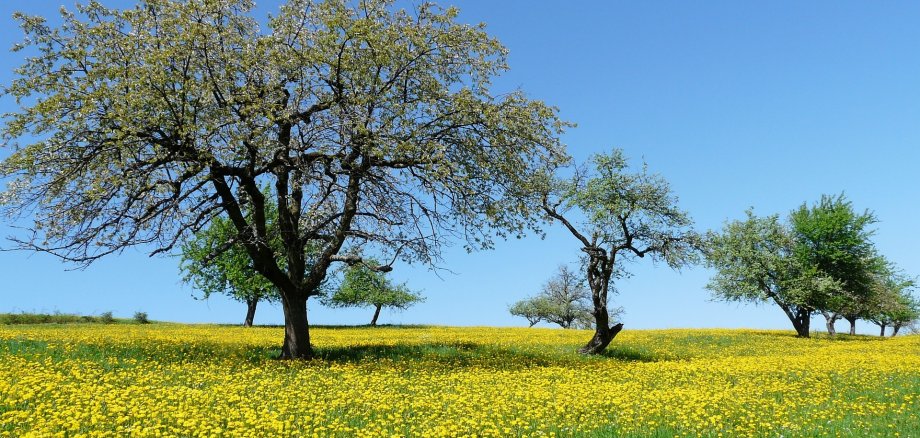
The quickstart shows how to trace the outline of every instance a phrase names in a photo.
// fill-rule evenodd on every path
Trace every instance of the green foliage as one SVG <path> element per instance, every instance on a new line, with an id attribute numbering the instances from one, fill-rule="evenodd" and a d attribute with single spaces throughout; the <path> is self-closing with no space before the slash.
<path id="1" fill-rule="evenodd" d="M 836 288 L 827 290 L 825 296 L 816 296 L 812 303 L 816 309 L 832 312 L 854 317 L 861 316 L 874 291 L 875 276 L 885 268 L 883 259 L 878 255 L 871 238 L 875 231 L 868 228 L 878 221 L 869 210 L 858 214 L 842 193 L 835 197 L 824 195 L 820 201 L 810 207 L 804 204 L 789 214 L 789 220 L 795 244 L 794 251 L 802 266 L 806 266 L 817 275 L 829 277 L 838 283 Z"/>
<path id="2" fill-rule="evenodd" d="M 238 301 L 244 302 L 255 301 L 275 301 L 279 297 L 276 287 L 267 279 L 252 267 L 252 260 L 245 247 L 238 241 L 239 237 L 237 230 L 228 219 L 220 217 L 213 220 L 208 228 L 200 231 L 182 245 L 180 269 L 183 273 L 183 280 L 202 292 L 205 299 L 212 294 L 224 294 Z M 280 243 L 277 238 L 272 240 L 277 245 L 275 250 L 280 252 Z M 283 257 L 277 257 L 283 261 Z"/>
<path id="3" fill-rule="evenodd" d="M 577 168 L 574 177 L 567 179 L 557 179 L 553 190 L 558 198 L 558 205 L 567 210 L 576 209 L 586 217 L 580 229 L 585 241 L 591 246 L 608 248 L 617 258 L 617 271 L 623 271 L 623 263 L 635 258 L 649 257 L 654 261 L 663 261 L 674 269 L 694 263 L 698 259 L 699 236 L 690 229 L 692 222 L 688 214 L 679 208 L 677 198 L 673 193 L 668 182 L 661 175 L 649 173 L 644 163 L 639 171 L 631 169 L 622 150 L 616 149 L 609 154 L 599 154 L 591 158 L 590 167 Z"/>
<path id="4" fill-rule="evenodd" d="M 148 318 L 148 314 L 145 312 L 137 311 L 133 316 L 134 321 L 140 324 L 149 324 L 150 322 Z"/>
<path id="5" fill-rule="evenodd" d="M 745 219 L 727 223 L 721 233 L 710 232 L 707 237 L 706 261 L 710 267 L 716 269 L 716 273 L 707 286 L 717 299 L 760 303 L 772 301 L 782 309 L 793 324 L 800 336 L 808 336 L 811 315 L 829 291 L 839 289 L 839 283 L 832 278 L 821 274 L 795 254 L 796 248 L 795 236 L 789 228 L 781 223 L 778 216 L 756 217 L 752 210 L 747 210 Z"/>
<path id="6" fill-rule="evenodd" d="M 920 319 L 920 301 L 912 295 L 917 286 L 916 279 L 908 277 L 889 264 L 885 270 L 876 275 L 873 285 L 873 293 L 866 313 L 865 318 L 880 326 L 893 326 L 899 328 L 913 323 Z"/>
<path id="7" fill-rule="evenodd" d="M 393 284 L 384 272 L 379 272 L 376 268 L 381 265 L 375 259 L 367 259 L 363 262 L 345 268 L 342 282 L 330 297 L 323 299 L 323 304 L 333 307 L 366 307 L 406 309 L 425 300 L 419 293 L 409 290 L 405 284 Z"/>

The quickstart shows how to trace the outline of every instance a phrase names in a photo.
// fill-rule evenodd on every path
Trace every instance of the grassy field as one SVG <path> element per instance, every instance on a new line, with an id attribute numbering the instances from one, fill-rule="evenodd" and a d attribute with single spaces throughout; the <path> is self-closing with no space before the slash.
<path id="1" fill-rule="evenodd" d="M 920 335 L 885 339 L 866 337 L 799 339 L 786 332 L 730 330 L 623 331 L 605 357 L 583 357 L 573 351 L 590 336 L 587 332 L 540 329 L 411 327 L 355 328 L 317 328 L 312 335 L 322 358 L 305 364 L 273 361 L 282 333 L 280 328 L 243 328 L 214 326 L 77 324 L 0 326 L 0 436 L 496 436 L 920 436 Z"/>

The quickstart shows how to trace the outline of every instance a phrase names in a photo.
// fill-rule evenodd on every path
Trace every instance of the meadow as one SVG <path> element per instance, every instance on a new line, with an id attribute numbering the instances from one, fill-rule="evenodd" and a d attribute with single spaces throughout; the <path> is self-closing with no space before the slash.
<path id="1" fill-rule="evenodd" d="M 801 339 L 783 331 L 717 330 L 625 330 L 602 357 L 585 357 L 574 352 L 590 335 L 578 330 L 503 328 L 394 327 L 320 327 L 311 332 L 321 358 L 310 362 L 276 361 L 282 329 L 170 324 L 132 325 L 71 324 L 0 326 L 0 436 L 73 437 L 133 436 L 418 436 L 712 436 L 920 436 L 920 335 L 881 339 L 867 336 Z"/>

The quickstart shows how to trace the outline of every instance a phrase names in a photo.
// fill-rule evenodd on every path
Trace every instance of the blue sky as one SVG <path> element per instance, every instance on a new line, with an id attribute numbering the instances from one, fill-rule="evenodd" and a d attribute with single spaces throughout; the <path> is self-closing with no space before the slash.
<path id="1" fill-rule="evenodd" d="M 773 2 L 564 2 L 506 0 L 501 2 L 456 1 L 463 22 L 487 22 L 489 31 L 509 48 L 511 70 L 495 82 L 496 90 L 524 89 L 530 96 L 560 107 L 562 117 L 579 125 L 563 137 L 577 160 L 619 146 L 638 163 L 642 159 L 668 179 L 700 230 L 717 228 L 752 207 L 760 214 L 784 213 L 821 195 L 845 192 L 858 208 L 873 209 L 880 220 L 876 241 L 882 253 L 913 275 L 920 274 L 920 236 L 915 225 L 920 213 L 917 166 L 920 160 L 920 2 L 777 1 Z M 142 309 L 154 319 L 190 322 L 240 322 L 245 306 L 219 297 L 204 301 L 194 299 L 195 291 L 179 283 L 176 258 L 148 258 L 140 247 L 77 272 L 48 255 L 0 252 L 0 311 L 52 311 L 127 315 Z M 444 255 L 446 272 L 434 273 L 424 267 L 397 266 L 394 277 L 425 293 L 427 302 L 403 312 L 383 314 L 381 322 L 459 325 L 526 325 L 508 314 L 506 306 L 537 291 L 559 263 L 577 263 L 578 243 L 562 228 L 552 226 L 545 240 L 534 237 L 498 243 L 495 251 L 468 254 L 458 245 Z M 626 328 L 709 327 L 791 328 L 779 308 L 712 302 L 704 287 L 711 273 L 701 266 L 678 273 L 644 262 L 632 266 L 633 277 L 617 284 L 616 304 L 626 307 Z M 10 17 L 14 10 L 53 16 L 64 0 L 0 3 L 0 48 L 6 49 L 22 37 Z M 330 310 L 311 302 L 310 321 L 321 324 L 367 323 L 371 310 Z M 23 55 L 1 50 L 0 82 L 6 83 Z M 281 308 L 262 306 L 256 323 L 281 323 Z M 277 8 L 278 1 L 258 0 L 260 15 Z M 0 99 L 0 113 L 16 109 L 11 99 Z M 1 223 L 0 235 L 9 235 L 13 224 Z M 103 0 L 104 5 L 127 5 L 132 2 Z M 861 322 L 860 329 L 873 334 L 876 329 Z"/>

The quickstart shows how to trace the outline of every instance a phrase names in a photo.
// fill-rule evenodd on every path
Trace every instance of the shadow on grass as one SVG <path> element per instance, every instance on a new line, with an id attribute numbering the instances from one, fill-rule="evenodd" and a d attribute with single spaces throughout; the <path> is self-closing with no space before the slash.
<path id="1" fill-rule="evenodd" d="M 673 358 L 665 358 L 649 352 L 622 346 L 610 346 L 599 356 L 627 362 L 641 362 L 646 363 L 663 361 L 668 360 L 673 360 Z"/>

